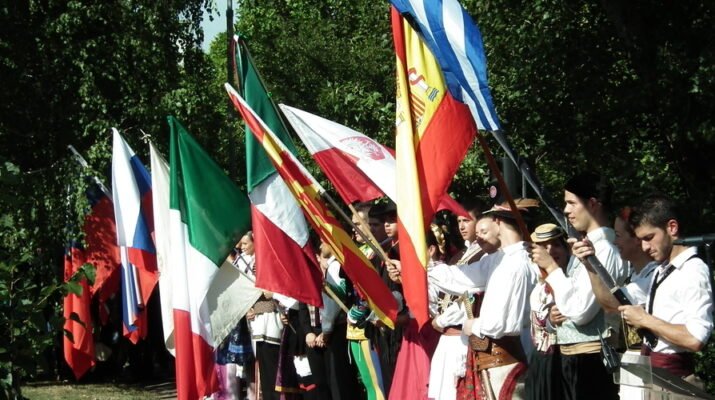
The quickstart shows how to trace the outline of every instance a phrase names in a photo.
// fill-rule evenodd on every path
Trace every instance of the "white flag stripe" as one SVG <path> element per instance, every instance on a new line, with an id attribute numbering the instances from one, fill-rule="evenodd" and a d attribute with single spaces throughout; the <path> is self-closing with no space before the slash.
<path id="1" fill-rule="evenodd" d="M 466 87 L 473 88 L 478 88 L 480 84 L 469 59 L 467 57 L 465 41 L 465 29 L 462 8 L 460 4 L 456 1 L 443 1 L 443 19 L 451 23 L 445 24 L 445 31 L 467 82 Z M 489 106 L 481 91 L 482 90 L 473 90 L 473 94 L 476 98 L 482 110 L 488 110 Z M 498 126 L 490 112 L 485 112 L 484 115 L 488 122 L 487 126 L 480 126 L 479 129 L 495 130 Z M 481 120 L 476 107 L 470 107 L 475 121 L 482 125 Z M 469 98 L 470 96 L 464 97 Z"/>
<path id="2" fill-rule="evenodd" d="M 157 253 L 157 264 L 159 271 L 159 283 L 163 332 L 166 348 L 171 354 L 175 356 L 174 330 L 172 296 L 171 267 L 168 261 L 170 251 L 169 232 L 170 177 L 168 164 L 154 146 L 150 142 L 150 152 L 152 187 L 152 197 L 156 253 Z"/>
<path id="3" fill-rule="evenodd" d="M 307 226 L 303 214 L 282 178 L 276 173 L 266 179 L 249 194 L 250 201 L 257 209 L 277 227 L 302 248 L 307 244 L 309 237 Z"/>
<path id="4" fill-rule="evenodd" d="M 188 311 L 191 316 L 191 328 L 193 333 L 197 333 L 209 344 L 213 344 L 213 338 L 210 329 L 209 314 L 207 310 L 201 310 L 207 292 L 211 282 L 218 269 L 207 257 L 192 247 L 188 239 L 188 228 L 182 221 L 180 211 L 171 209 L 169 213 L 170 219 L 170 239 L 171 245 L 169 261 L 175 274 L 172 275 L 173 293 L 172 301 L 174 309 Z"/>
<path id="5" fill-rule="evenodd" d="M 132 247 L 137 223 L 137 219 L 140 214 L 141 195 L 130 165 L 130 159 L 136 154 L 121 137 L 118 131 L 112 127 L 113 137 L 112 176 L 113 198 L 118 244 L 122 246 Z"/>

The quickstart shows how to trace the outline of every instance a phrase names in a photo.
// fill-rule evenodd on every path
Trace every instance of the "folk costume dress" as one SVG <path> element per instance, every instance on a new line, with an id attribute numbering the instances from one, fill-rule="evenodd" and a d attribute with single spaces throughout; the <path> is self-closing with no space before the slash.
<path id="1" fill-rule="evenodd" d="M 455 400 L 457 393 L 457 382 L 465 376 L 468 351 L 468 338 L 462 334 L 461 325 L 447 326 L 442 331 L 431 361 L 429 386 L 428 395 L 430 399 L 441 400 Z M 440 287 L 438 281 L 433 281 L 430 276 L 435 275 L 439 276 L 441 269 L 448 268 L 447 264 L 438 264 L 428 270 L 428 285 L 432 317 L 436 318 L 455 302 L 460 301 L 465 292 L 470 296 L 468 300 L 470 304 L 474 304 L 476 296 L 483 297 L 484 287 L 478 288 L 466 285 L 463 292 L 453 292 L 446 288 Z M 470 263 L 478 261 L 484 254 L 479 245 L 473 241 L 455 263 L 462 268 L 469 268 Z M 466 311 L 463 318 L 466 319 Z"/>
<path id="2" fill-rule="evenodd" d="M 530 322 L 531 336 L 534 349 L 531 355 L 525 382 L 526 400 L 562 400 L 560 355 L 555 331 L 547 326 L 550 310 L 554 303 L 553 292 L 544 280 L 540 280 L 530 295 Z"/>

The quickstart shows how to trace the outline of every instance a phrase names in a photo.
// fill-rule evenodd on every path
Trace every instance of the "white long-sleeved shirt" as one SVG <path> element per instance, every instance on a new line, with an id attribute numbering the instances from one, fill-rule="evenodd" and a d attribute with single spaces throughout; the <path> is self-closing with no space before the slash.
<path id="1" fill-rule="evenodd" d="M 584 325 L 590 322 L 596 315 L 600 309 L 600 305 L 597 301 L 592 289 L 589 276 L 585 266 L 578 258 L 572 255 L 567 268 L 568 276 L 559 268 L 549 274 L 546 279 L 554 291 L 555 303 L 561 314 L 577 325 Z M 610 228 L 602 227 L 588 233 L 587 236 L 594 248 L 596 257 L 619 285 L 623 283 L 628 275 L 628 265 L 621 257 L 619 252 L 613 243 L 616 233 Z"/>
<path id="2" fill-rule="evenodd" d="M 656 277 L 662 282 L 657 288 L 653 302 L 653 316 L 672 324 L 684 325 L 690 334 L 703 343 L 707 343 L 713 328 L 713 299 L 709 268 L 700 258 L 696 257 L 696 248 L 688 248 L 669 263 L 665 263 L 657 267 L 649 280 L 640 280 L 626 285 L 625 292 L 630 299 L 646 298 L 646 306 L 650 301 L 650 290 Z M 688 352 L 661 338 L 653 351 L 664 353 Z M 662 280 L 665 272 L 671 264 L 676 268 L 666 279 Z"/>
<path id="3" fill-rule="evenodd" d="M 492 271 L 504 257 L 504 252 L 500 250 L 491 254 L 486 255 L 476 262 L 465 265 L 454 265 L 440 264 L 428 270 L 428 283 L 438 291 L 457 296 L 467 293 L 471 294 L 484 291 L 486 287 L 486 282 L 488 277 L 484 271 Z"/>
<path id="4" fill-rule="evenodd" d="M 485 292 L 479 316 L 472 322 L 472 333 L 481 337 L 488 336 L 496 339 L 506 336 L 519 336 L 528 318 L 529 304 L 529 295 L 533 288 L 536 280 L 535 269 L 531 264 L 526 245 L 523 241 L 505 247 L 494 253 L 486 256 L 479 261 L 468 266 L 451 266 L 441 269 L 439 276 L 432 276 L 432 280 L 439 283 L 441 287 L 450 292 L 459 292 L 465 285 L 471 284 L 473 288 L 484 288 Z"/>

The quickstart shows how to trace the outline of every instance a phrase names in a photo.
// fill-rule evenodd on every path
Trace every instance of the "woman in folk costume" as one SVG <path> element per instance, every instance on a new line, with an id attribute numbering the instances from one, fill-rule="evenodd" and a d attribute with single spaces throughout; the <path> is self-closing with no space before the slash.
<path id="1" fill-rule="evenodd" d="M 474 304 L 479 304 L 484 294 L 484 287 L 476 287 L 467 283 L 461 288 L 454 287 L 450 288 L 440 286 L 438 277 L 450 267 L 445 264 L 440 264 L 435 266 L 428 271 L 428 277 L 430 298 L 438 298 L 436 309 L 430 309 L 433 314 L 432 327 L 441 334 L 437 347 L 433 355 L 431 364 L 429 388 L 429 398 L 437 400 L 454 400 L 457 395 L 457 382 L 465 376 L 468 347 L 468 338 L 462 334 L 461 326 L 467 316 L 464 306 L 467 301 L 472 308 Z M 462 268 L 470 268 L 470 264 L 479 260 L 484 255 L 496 252 L 499 247 L 499 242 L 493 229 L 491 217 L 478 224 L 479 212 L 474 213 L 470 210 L 472 219 L 465 224 L 463 220 L 458 220 L 463 238 L 470 243 L 469 249 L 479 248 L 481 250 L 465 252 L 462 258 L 457 260 L 456 265 Z M 483 232 L 482 237 L 477 237 L 477 229 Z"/>
<path id="2" fill-rule="evenodd" d="M 304 336 L 300 330 L 299 316 L 298 313 L 299 303 L 294 299 L 275 293 L 274 298 L 279 302 L 277 307 L 284 327 L 281 340 L 275 386 L 275 390 L 280 393 L 283 400 L 300 399 L 300 386 L 299 379 L 294 361 L 296 357 L 302 356 L 306 354 Z"/>
<path id="3" fill-rule="evenodd" d="M 247 384 L 246 388 L 247 398 L 251 400 L 256 399 L 256 391 L 254 379 L 254 370 L 255 358 L 251 340 L 251 336 L 245 316 L 238 323 L 216 350 L 217 373 L 221 390 L 212 397 L 216 400 L 241 398 L 241 381 L 245 380 Z M 254 269 L 255 263 L 252 231 L 249 231 L 242 237 L 229 257 L 229 261 L 237 268 L 249 276 L 254 276 Z"/>
<path id="4" fill-rule="evenodd" d="M 530 307 L 531 335 L 534 347 L 530 360 L 525 383 L 526 393 L 526 398 L 530 400 L 558 400 L 562 399 L 560 354 L 556 339 L 556 334 L 554 330 L 547 326 L 550 310 L 554 303 L 553 291 L 540 275 L 537 284 L 530 296 Z M 556 225 L 551 223 L 538 226 L 531 235 L 532 242 L 545 248 L 560 268 L 565 269 L 568 264 L 570 253 L 563 230 Z"/>
<path id="5" fill-rule="evenodd" d="M 430 371 L 430 364 L 432 355 L 439 339 L 439 334 L 427 323 L 420 330 L 415 319 L 410 315 L 409 323 L 403 328 L 403 336 L 393 378 L 393 383 L 389 393 L 389 400 L 407 399 L 424 400 L 428 399 L 428 390 Z M 444 263 L 446 246 L 446 242 L 443 231 L 438 225 L 432 224 L 426 235 L 430 259 L 428 269 Z M 430 309 L 436 309 L 437 298 L 433 296 L 430 300 Z"/>

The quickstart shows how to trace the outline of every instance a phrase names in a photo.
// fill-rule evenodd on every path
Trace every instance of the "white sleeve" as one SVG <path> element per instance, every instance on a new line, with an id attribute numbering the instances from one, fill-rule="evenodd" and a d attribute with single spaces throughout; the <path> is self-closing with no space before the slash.
<path id="1" fill-rule="evenodd" d="M 679 301 L 683 306 L 683 310 L 685 314 L 685 327 L 690 334 L 702 343 L 707 343 L 713 329 L 713 318 L 712 314 L 713 310 L 712 289 L 708 267 L 704 262 L 700 261 L 699 265 L 689 265 L 683 266 L 690 269 L 689 274 L 693 279 L 687 279 L 687 283 L 678 289 L 679 297 Z"/>
<path id="2" fill-rule="evenodd" d="M 287 309 L 297 309 L 298 307 L 298 300 L 292 298 L 278 293 L 273 293 L 273 298 L 277 301 L 284 307 Z"/>
<path id="3" fill-rule="evenodd" d="M 340 308 L 334 300 L 329 296 L 323 294 L 323 308 L 320 309 L 321 325 L 322 332 L 331 333 L 333 330 L 334 323 L 336 318 L 340 312 Z"/>
<path id="4" fill-rule="evenodd" d="M 550 273 L 545 279 L 553 289 L 555 304 L 561 314 L 578 325 L 583 325 L 591 321 L 599 311 L 600 306 L 597 302 L 592 289 L 588 272 L 583 265 L 576 267 L 573 277 L 567 277 L 560 268 Z"/>
<path id="5" fill-rule="evenodd" d="M 650 285 L 650 279 L 639 279 L 641 280 L 634 281 L 630 283 L 621 289 L 622 291 L 630 301 L 634 305 L 642 305 L 646 304 L 648 297 L 648 292 Z"/>
<path id="6" fill-rule="evenodd" d="M 440 291 L 456 295 L 460 295 L 466 292 L 473 293 L 478 289 L 485 289 L 487 280 L 489 267 L 487 269 L 488 259 L 484 258 L 474 263 L 466 265 L 450 265 L 442 264 L 433 268 L 428 271 L 428 284 L 434 286 Z"/>
<path id="7" fill-rule="evenodd" d="M 531 275 L 528 264 L 519 260 L 515 260 L 507 264 L 503 264 L 496 268 L 491 276 L 481 309 L 480 317 L 475 320 L 472 326 L 473 333 L 481 337 L 486 336 L 497 339 L 506 336 L 514 336 L 519 335 L 523 327 L 525 318 L 529 309 L 529 294 L 533 286 L 531 280 Z"/>
<path id="8" fill-rule="evenodd" d="M 572 256 L 572 261 L 581 264 L 574 268 L 573 277 L 567 277 L 561 269 L 552 272 L 545 280 L 553 287 L 556 306 L 563 315 L 578 325 L 583 325 L 591 321 L 600 309 L 600 305 L 597 301 L 593 292 L 588 272 L 583 264 Z M 618 283 L 622 283 L 626 279 L 628 268 L 613 245 L 605 239 L 594 244 L 596 252 L 596 257 L 601 263 L 609 274 Z"/>
<path id="9" fill-rule="evenodd" d="M 615 246 L 609 242 L 604 240 L 595 250 L 595 254 L 597 258 L 615 281 L 617 285 L 622 286 L 629 275 L 629 264 L 623 260 L 619 252 Z"/>

